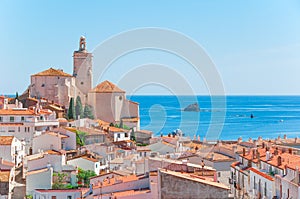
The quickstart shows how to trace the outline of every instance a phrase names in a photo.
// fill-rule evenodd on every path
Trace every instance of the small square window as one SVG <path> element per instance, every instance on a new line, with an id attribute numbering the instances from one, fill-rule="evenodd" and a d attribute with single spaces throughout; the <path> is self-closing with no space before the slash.
<path id="1" fill-rule="evenodd" d="M 10 118 L 10 122 L 14 122 L 14 117 L 11 116 Z"/>
<path id="2" fill-rule="evenodd" d="M 24 121 L 25 119 L 25 117 L 23 115 L 21 118 L 21 121 Z"/>

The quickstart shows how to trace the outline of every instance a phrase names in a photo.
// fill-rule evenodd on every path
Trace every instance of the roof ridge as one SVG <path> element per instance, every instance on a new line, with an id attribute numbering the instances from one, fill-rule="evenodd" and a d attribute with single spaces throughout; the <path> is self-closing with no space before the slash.
<path id="1" fill-rule="evenodd" d="M 51 67 L 48 69 L 33 75 L 31 76 L 62 76 L 69 77 L 73 77 L 73 76 L 69 74 L 64 72 L 64 71 L 59 69 L 55 69 Z"/>
<path id="2" fill-rule="evenodd" d="M 99 84 L 94 88 L 93 87 L 92 92 L 101 93 L 124 93 L 126 92 L 118 87 L 118 86 L 111 82 L 107 80 L 104 81 Z"/>

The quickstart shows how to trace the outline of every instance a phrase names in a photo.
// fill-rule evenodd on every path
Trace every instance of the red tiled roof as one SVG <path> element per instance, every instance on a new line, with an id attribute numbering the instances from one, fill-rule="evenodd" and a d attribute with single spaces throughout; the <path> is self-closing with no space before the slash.
<path id="1" fill-rule="evenodd" d="M 35 189 L 36 191 L 41 192 L 81 192 L 81 190 L 77 189 Z"/>
<path id="2" fill-rule="evenodd" d="M 121 88 L 119 88 L 114 84 L 109 81 L 108 82 L 107 80 L 97 85 L 92 91 L 92 92 L 99 93 L 125 93 L 125 91 L 120 89 Z"/>
<path id="3" fill-rule="evenodd" d="M 231 167 L 235 168 L 233 167 L 240 165 L 240 162 L 236 161 L 238 162 L 233 162 L 231 165 Z"/>
<path id="4" fill-rule="evenodd" d="M 51 68 L 46 70 L 33 75 L 31 76 L 59 76 L 72 77 L 72 75 L 66 73 L 61 70 L 58 70 L 56 69 Z"/>
<path id="5" fill-rule="evenodd" d="M 32 110 L 26 109 L 28 110 L 22 110 L 6 109 L 1 109 L 0 111 L 0 115 L 35 115 L 34 111 Z"/>
<path id="6" fill-rule="evenodd" d="M 48 153 L 50 155 L 61 155 L 61 153 L 57 151 L 53 150 L 49 150 L 45 152 Z"/>
<path id="7" fill-rule="evenodd" d="M 22 126 L 25 124 L 21 123 L 0 123 L 0 126 Z"/>
<path id="8" fill-rule="evenodd" d="M 98 162 L 98 160 L 93 158 L 88 158 L 90 157 L 82 156 L 84 157 L 80 157 L 86 160 L 94 162 Z"/>
<path id="9" fill-rule="evenodd" d="M 10 175 L 10 171 L 0 171 L 0 182 L 9 182 Z"/>
<path id="10" fill-rule="evenodd" d="M 271 181 L 274 181 L 274 178 L 269 175 L 268 175 L 265 173 L 259 171 L 251 167 L 252 168 L 248 168 L 248 170 L 249 170 L 267 179 Z"/>
<path id="11" fill-rule="evenodd" d="M 14 136 L 0 136 L 0 145 L 11 145 L 13 140 Z"/>

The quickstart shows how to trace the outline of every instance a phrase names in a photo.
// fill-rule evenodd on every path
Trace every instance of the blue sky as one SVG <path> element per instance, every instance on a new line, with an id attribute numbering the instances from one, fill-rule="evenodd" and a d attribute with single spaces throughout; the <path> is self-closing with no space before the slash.
<path id="1" fill-rule="evenodd" d="M 131 29 L 146 27 L 157 27 L 171 29 L 186 35 L 196 41 L 203 47 L 215 64 L 223 80 L 225 89 L 227 94 L 283 94 L 300 95 L 300 1 L 278 1 L 274 0 L 266 1 L 145 1 L 10 1 L 3 0 L 0 7 L 0 30 L 1 45 L 0 49 L 1 69 L 0 94 L 23 92 L 30 83 L 30 75 L 51 67 L 62 68 L 68 73 L 72 73 L 72 52 L 77 49 L 79 37 L 84 34 L 87 38 L 88 49 L 92 50 L 109 37 Z M 135 64 L 155 62 L 159 59 L 163 63 L 175 68 L 179 73 L 188 71 L 180 59 L 161 53 L 144 51 L 142 55 L 137 53 L 120 60 L 111 69 L 105 78 L 117 82 L 118 67 L 126 66 L 127 70 Z M 197 77 L 190 76 L 191 84 L 197 93 L 206 94 L 205 82 Z M 140 93 L 164 93 L 164 90 L 152 87 L 141 88 Z M 140 59 L 148 54 L 147 59 Z"/>

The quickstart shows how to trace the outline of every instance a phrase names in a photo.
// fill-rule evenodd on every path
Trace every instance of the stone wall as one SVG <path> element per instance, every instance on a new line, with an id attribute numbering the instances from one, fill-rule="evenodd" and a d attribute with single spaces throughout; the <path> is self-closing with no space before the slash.
<path id="1" fill-rule="evenodd" d="M 202 183 L 183 178 L 168 174 L 168 173 L 159 172 L 160 199 L 171 199 L 188 198 L 192 199 L 205 198 L 228 198 L 228 190 L 207 184 Z"/>

